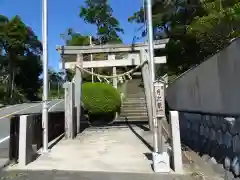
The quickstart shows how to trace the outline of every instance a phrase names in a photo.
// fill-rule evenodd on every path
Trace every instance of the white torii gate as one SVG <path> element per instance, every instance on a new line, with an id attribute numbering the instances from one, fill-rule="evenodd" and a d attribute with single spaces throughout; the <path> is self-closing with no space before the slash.
<path id="1" fill-rule="evenodd" d="M 62 62 L 60 62 L 61 69 L 75 69 L 75 75 L 74 79 L 75 83 L 74 90 L 75 94 L 74 95 L 74 105 L 77 110 L 77 133 L 79 133 L 80 129 L 81 100 L 81 95 L 82 73 L 79 68 L 75 68 L 77 65 L 83 68 L 113 67 L 113 75 L 116 75 L 116 67 L 133 66 L 137 66 L 145 61 L 149 61 L 148 54 L 147 55 L 148 46 L 145 42 L 132 45 L 117 44 L 111 45 L 86 46 L 57 46 L 57 50 L 60 54 L 62 58 Z M 149 121 L 149 125 L 151 130 L 153 129 L 152 114 L 151 91 L 150 86 L 151 88 L 151 83 L 150 74 L 149 70 L 148 63 L 145 63 L 141 68 L 144 85 L 148 111 Z M 97 54 L 102 53 L 110 54 L 107 59 L 100 60 L 94 61 L 83 61 L 83 54 Z M 154 49 L 164 49 L 169 39 L 159 40 L 154 42 Z M 166 56 L 160 57 L 155 57 L 155 64 L 161 64 L 166 63 Z M 121 59 L 115 59 L 115 54 L 120 52 L 129 54 L 127 56 Z M 117 88 L 117 78 L 113 78 L 113 85 Z"/>
<path id="2" fill-rule="evenodd" d="M 153 45 L 152 22 L 152 15 L 151 11 L 152 7 L 152 3 L 156 3 L 160 0 L 146 0 L 147 4 L 147 11 L 148 27 L 149 31 L 148 36 L 149 43 L 148 44 L 149 48 L 148 64 L 146 62 L 142 68 L 142 72 L 146 94 L 148 109 L 149 117 L 152 117 L 152 113 L 149 107 L 153 106 L 152 102 L 154 97 L 151 97 L 151 90 L 149 90 L 149 87 L 152 87 L 154 79 L 155 74 L 153 69 L 149 73 L 149 63 L 152 69 L 155 63 L 165 63 L 167 59 L 159 59 L 155 58 L 154 60 L 153 50 L 158 48 L 154 47 L 159 44 Z M 43 4 L 43 33 L 42 31 L 43 39 L 43 64 L 44 68 L 43 83 L 44 90 L 43 95 L 43 109 L 42 114 L 44 131 L 43 134 L 43 152 L 48 152 L 48 110 L 47 104 L 48 94 L 48 79 L 47 70 L 48 66 L 47 35 L 48 34 L 47 29 L 47 0 L 42 0 Z M 140 47 L 136 47 L 135 50 L 140 54 L 138 60 L 134 58 L 133 62 L 130 58 L 122 59 L 122 62 L 118 62 L 118 64 L 114 62 L 109 63 L 111 58 L 115 59 L 114 56 L 109 56 L 108 60 L 109 60 L 107 64 L 112 64 L 113 69 L 113 73 L 116 73 L 116 66 L 137 65 L 141 62 L 144 61 L 146 53 L 147 45 L 145 44 L 140 45 Z M 91 52 L 87 50 L 90 47 L 85 47 L 86 49 L 75 49 L 76 53 L 69 53 L 72 51 L 63 46 L 61 48 L 57 48 L 59 52 L 60 52 L 62 56 L 69 54 L 73 55 L 77 55 L 75 65 L 79 66 L 82 65 L 82 68 L 90 66 L 91 67 L 95 66 L 98 67 L 102 66 L 99 63 L 98 65 L 94 64 L 84 65 L 87 64 L 83 62 L 82 54 L 88 53 L 97 53 L 97 49 L 93 48 Z M 77 118 L 78 118 L 77 122 L 79 127 L 77 131 L 79 131 L 80 127 L 80 117 L 81 111 L 80 113 L 81 103 L 80 105 L 81 99 L 81 86 L 82 78 L 80 69 L 76 67 L 76 71 L 75 75 L 76 79 L 75 92 L 75 104 L 74 104 L 77 108 Z M 126 52 L 125 50 L 130 48 L 128 47 L 103 47 L 99 47 L 101 52 L 109 53 L 110 52 Z M 64 68 L 66 64 L 66 68 L 74 66 L 74 63 L 68 62 L 67 63 L 63 62 Z M 167 41 L 166 42 L 158 43 L 165 47 Z M 150 119 L 149 124 L 151 128 L 152 124 Z M 152 79 L 148 79 L 151 74 Z M 105 63 L 103 67 L 107 67 Z M 134 49 L 132 49 L 129 51 L 133 51 Z"/>
<path id="3" fill-rule="evenodd" d="M 149 64 L 148 45 L 144 43 L 140 43 L 133 45 L 126 45 L 120 44 L 110 45 L 88 46 L 57 46 L 57 50 L 60 54 L 62 58 L 61 68 L 68 69 L 75 69 L 74 83 L 70 83 L 71 85 L 68 92 L 72 93 L 71 98 L 70 97 L 71 102 L 67 102 L 67 108 L 65 114 L 65 123 L 68 122 L 67 125 L 68 126 L 66 134 L 68 134 L 68 138 L 74 138 L 76 134 L 80 132 L 81 98 L 82 72 L 82 68 L 92 68 L 109 67 L 113 67 L 113 76 L 116 76 L 116 67 L 127 66 L 137 66 L 141 65 L 141 71 L 143 79 L 148 112 L 149 122 L 149 126 L 152 131 L 154 127 L 153 120 L 153 106 L 151 94 L 151 88 L 152 84 L 151 75 Z M 178 172 L 182 172 L 181 157 L 179 154 L 181 154 L 180 141 L 176 145 L 177 140 L 173 139 L 174 142 L 173 145 L 174 163 L 175 169 L 179 169 Z M 158 172 L 168 172 L 169 157 L 165 155 L 162 154 L 161 158 L 163 158 L 159 163 L 157 159 L 153 160 L 154 166 L 154 170 Z M 83 54 L 97 54 L 99 53 L 104 53 L 109 54 L 107 59 L 100 60 L 94 61 L 83 61 Z M 165 48 L 166 44 L 168 43 L 168 39 L 162 39 L 164 40 L 154 41 L 154 49 L 161 49 Z M 160 57 L 154 57 L 154 64 L 162 64 L 166 63 L 166 56 Z M 115 54 L 119 52 L 129 54 L 121 59 L 115 59 Z M 179 132 L 176 127 L 172 128 L 172 134 L 178 136 L 179 139 L 179 134 L 173 132 Z M 113 78 L 113 85 L 117 88 L 117 78 Z M 158 131 L 157 136 L 159 141 L 162 134 Z M 161 161 L 165 163 L 165 165 L 161 165 Z M 76 118 L 75 123 L 73 122 L 75 116 Z M 158 145 L 162 145 L 162 143 L 158 143 Z M 73 126 L 76 124 L 77 128 Z M 72 110 L 76 108 L 76 111 Z M 143 63 L 146 61 L 148 63 Z"/>

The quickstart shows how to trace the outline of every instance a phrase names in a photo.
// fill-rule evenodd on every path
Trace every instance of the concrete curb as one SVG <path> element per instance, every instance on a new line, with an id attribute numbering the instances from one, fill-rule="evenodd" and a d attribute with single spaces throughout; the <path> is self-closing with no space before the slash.
<path id="1" fill-rule="evenodd" d="M 2 170 L 11 164 L 11 161 L 9 159 L 3 160 L 3 163 L 1 159 L 0 158 L 0 172 Z"/>

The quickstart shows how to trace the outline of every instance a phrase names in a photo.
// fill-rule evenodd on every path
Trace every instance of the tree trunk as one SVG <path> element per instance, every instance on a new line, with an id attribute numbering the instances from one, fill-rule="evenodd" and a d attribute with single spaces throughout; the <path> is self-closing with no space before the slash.
<path id="1" fill-rule="evenodd" d="M 12 100 L 14 91 L 15 77 L 15 72 L 13 68 L 12 75 L 11 88 L 11 93 L 10 97 Z"/>
<path id="2" fill-rule="evenodd" d="M 14 82 L 14 71 L 13 66 L 12 68 L 10 64 L 9 66 L 9 77 L 7 87 L 7 101 L 11 103 L 12 103 L 13 92 Z"/>
<path id="3" fill-rule="evenodd" d="M 10 103 L 14 102 L 13 101 L 13 91 L 14 87 L 15 75 L 14 65 L 13 61 L 14 59 L 9 53 L 8 55 L 8 60 L 9 64 L 8 65 L 9 73 L 9 77 L 7 85 L 7 101 Z"/>

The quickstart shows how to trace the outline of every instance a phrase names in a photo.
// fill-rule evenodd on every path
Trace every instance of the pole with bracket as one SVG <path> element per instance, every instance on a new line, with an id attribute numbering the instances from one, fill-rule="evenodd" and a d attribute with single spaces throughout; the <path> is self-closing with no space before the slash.
<path id="1" fill-rule="evenodd" d="M 157 131 L 162 128 L 161 123 L 159 129 L 158 126 L 157 115 L 155 90 L 154 86 L 155 82 L 155 69 L 154 54 L 153 37 L 153 33 L 152 14 L 152 0 L 147 0 L 147 12 L 148 32 L 148 44 L 149 50 L 148 48 L 149 57 L 149 61 L 151 77 L 151 94 L 153 117 L 153 125 L 154 123 L 153 130 L 153 135 L 154 151 L 152 155 L 153 155 L 153 168 L 155 172 L 170 172 L 170 168 L 169 157 L 167 153 L 162 151 L 160 155 L 159 150 L 159 138 L 162 138 L 162 133 Z M 163 147 L 162 148 L 163 145 L 161 140 L 161 142 L 161 150 Z"/>
<path id="2" fill-rule="evenodd" d="M 153 134 L 154 146 L 154 152 L 157 153 L 158 151 L 158 143 L 157 128 L 158 130 L 156 115 L 155 100 L 153 86 L 153 84 L 155 80 L 155 70 L 154 55 L 153 38 L 153 33 L 152 16 L 152 4 L 151 0 L 147 0 L 147 13 L 148 31 L 148 44 L 149 50 L 148 48 L 149 58 L 149 68 L 151 75 L 150 73 L 151 81 L 151 97 L 153 116 L 153 123 L 154 127 L 153 131 L 154 135 Z"/>
<path id="3" fill-rule="evenodd" d="M 42 0 L 42 8 L 43 6 L 42 13 L 42 35 L 43 53 L 42 57 L 43 63 L 43 91 L 42 102 L 43 100 L 42 109 L 42 116 L 43 134 L 43 147 L 42 151 L 43 153 L 47 153 L 48 151 L 48 101 L 48 58 L 48 46 L 47 42 L 48 30 L 47 24 L 48 24 L 47 4 L 47 0 Z"/>

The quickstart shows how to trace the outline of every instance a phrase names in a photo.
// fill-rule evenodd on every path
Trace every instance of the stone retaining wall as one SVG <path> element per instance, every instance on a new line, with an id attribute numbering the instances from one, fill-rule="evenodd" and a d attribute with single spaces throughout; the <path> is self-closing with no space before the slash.
<path id="1" fill-rule="evenodd" d="M 217 162 L 223 164 L 225 168 L 231 170 L 235 176 L 240 176 L 240 117 L 230 117 L 216 116 L 196 114 L 186 113 L 181 112 L 179 115 L 181 138 L 184 144 L 185 144 L 197 152 L 201 155 L 208 155 L 215 158 Z"/>

